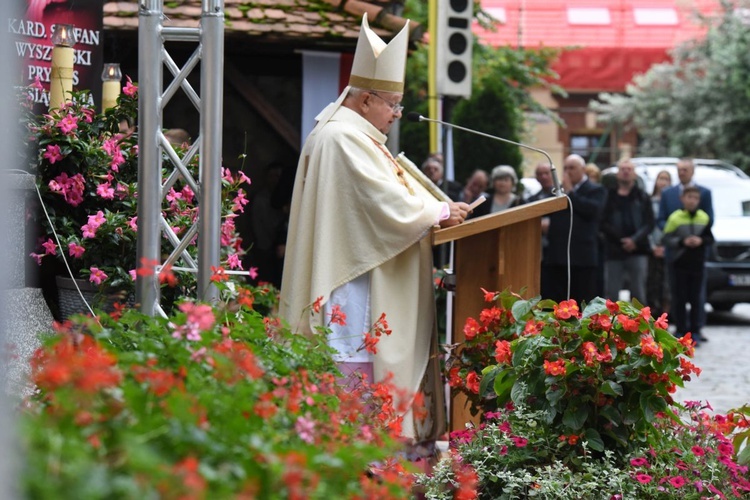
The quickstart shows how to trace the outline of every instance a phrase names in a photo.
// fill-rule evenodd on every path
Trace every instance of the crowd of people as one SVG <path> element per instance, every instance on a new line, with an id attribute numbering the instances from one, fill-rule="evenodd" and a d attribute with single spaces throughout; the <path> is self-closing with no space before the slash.
<path id="1" fill-rule="evenodd" d="M 614 299 L 633 298 L 650 307 L 655 316 L 670 311 L 679 336 L 691 331 L 695 341 L 706 341 L 700 331 L 705 321 L 705 258 L 713 239 L 710 227 L 713 221 L 711 191 L 693 183 L 694 165 L 687 157 L 678 162 L 679 183 L 673 187 L 671 175 L 666 169 L 658 173 L 652 192 L 648 193 L 639 183 L 634 163 L 627 158 L 619 162 L 615 180 L 611 186 L 602 186 L 600 169 L 594 164 L 587 164 L 581 156 L 574 154 L 565 158 L 561 186 L 571 202 L 570 210 L 554 213 L 542 219 L 542 247 L 541 292 L 544 297 L 559 301 L 569 298 L 588 301 L 598 296 Z M 533 194 L 519 193 L 517 173 L 511 166 L 499 165 L 488 174 L 484 169 L 473 172 L 464 186 L 445 179 L 440 155 L 430 155 L 422 165 L 423 172 L 452 199 L 470 204 L 480 196 L 486 196 L 487 202 L 474 209 L 470 217 L 478 217 L 554 196 L 552 172 L 549 164 L 541 163 L 536 166 L 535 175 L 541 189 Z M 573 222 L 569 248 L 568 242 L 571 214 Z M 697 196 L 698 206 L 692 205 Z"/>

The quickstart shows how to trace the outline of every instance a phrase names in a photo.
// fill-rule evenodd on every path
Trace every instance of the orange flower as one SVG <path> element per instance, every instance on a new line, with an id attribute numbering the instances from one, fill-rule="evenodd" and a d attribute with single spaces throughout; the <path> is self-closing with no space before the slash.
<path id="1" fill-rule="evenodd" d="M 668 324 L 667 317 L 668 317 L 667 313 L 664 313 L 660 315 L 660 316 L 655 322 L 655 327 L 658 328 L 662 329 L 667 330 L 668 326 Z"/>
<path id="2" fill-rule="evenodd" d="M 556 318 L 561 319 L 580 318 L 580 313 L 579 308 L 576 301 L 573 299 L 561 302 L 554 306 L 554 314 Z"/>
<path id="3" fill-rule="evenodd" d="M 582 348 L 584 359 L 587 366 L 593 366 L 597 360 L 598 351 L 596 345 L 592 342 L 584 342 L 581 348 Z"/>
<path id="4" fill-rule="evenodd" d="M 536 321 L 531 317 L 527 322 L 524 328 L 524 335 L 535 335 L 541 333 L 544 327 L 544 321 Z"/>
<path id="5" fill-rule="evenodd" d="M 342 310 L 341 312 L 340 306 L 337 304 L 332 306 L 330 315 L 330 319 L 329 324 L 338 324 L 342 326 L 346 326 L 346 315 Z"/>
<path id="6" fill-rule="evenodd" d="M 462 387 L 463 382 L 459 375 L 460 367 L 452 367 L 449 371 L 449 378 L 448 383 L 450 387 Z"/>
<path id="7" fill-rule="evenodd" d="M 610 313 L 614 314 L 620 311 L 619 306 L 616 302 L 614 302 L 608 298 L 606 301 L 606 306 Z"/>
<path id="8" fill-rule="evenodd" d="M 483 325 L 487 328 L 494 324 L 499 323 L 502 318 L 503 311 L 496 307 L 493 307 L 482 310 L 480 314 L 480 320 Z"/>

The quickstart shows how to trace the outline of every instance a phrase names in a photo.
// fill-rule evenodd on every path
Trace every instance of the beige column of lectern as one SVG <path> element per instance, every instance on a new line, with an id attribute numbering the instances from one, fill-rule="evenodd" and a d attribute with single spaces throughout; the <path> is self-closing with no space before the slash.
<path id="1" fill-rule="evenodd" d="M 541 220 L 545 215 L 567 208 L 567 197 L 557 197 L 542 200 L 468 221 L 463 224 L 449 228 L 435 230 L 433 234 L 433 245 L 455 241 L 453 270 L 456 276 L 456 288 L 453 303 L 453 343 L 464 343 L 463 325 L 468 317 L 477 317 L 486 304 L 480 287 L 490 291 L 499 291 L 509 288 L 516 293 L 525 287 L 524 297 L 531 298 L 540 293 L 541 236 Z M 451 397 L 451 408 L 449 417 L 451 430 L 463 429 L 468 421 L 478 422 L 471 414 L 467 399 L 462 393 Z"/>

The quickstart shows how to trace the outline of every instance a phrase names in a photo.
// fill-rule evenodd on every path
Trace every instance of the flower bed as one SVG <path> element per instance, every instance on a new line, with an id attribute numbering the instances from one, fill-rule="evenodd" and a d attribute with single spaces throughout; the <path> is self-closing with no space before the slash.
<path id="1" fill-rule="evenodd" d="M 58 334 L 34 355 L 33 380 L 39 390 L 19 416 L 26 457 L 23 480 L 24 493 L 30 498 L 58 498 L 62 491 L 67 498 L 409 498 L 411 477 L 395 457 L 399 422 L 387 384 L 360 384 L 349 392 L 337 384 L 337 371 L 323 336 L 308 339 L 292 334 L 277 321 L 253 311 L 254 304 L 269 301 L 268 289 L 240 289 L 224 282 L 218 283 L 227 302 L 215 307 L 186 301 L 180 303 L 178 312 L 168 319 L 146 317 L 132 310 L 99 318 L 101 326 L 92 319 L 81 318 L 58 329 Z"/>

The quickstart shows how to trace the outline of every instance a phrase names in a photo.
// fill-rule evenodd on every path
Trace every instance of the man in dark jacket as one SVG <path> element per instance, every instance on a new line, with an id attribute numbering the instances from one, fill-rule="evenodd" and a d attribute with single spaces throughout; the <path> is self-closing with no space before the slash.
<path id="1" fill-rule="evenodd" d="M 650 246 L 648 238 L 655 225 L 653 210 L 650 198 L 637 184 L 634 164 L 629 159 L 618 162 L 617 185 L 609 191 L 601 227 L 605 240 L 606 259 L 605 264 L 605 295 L 616 302 L 626 280 L 631 296 L 642 303 L 646 302 L 646 284 Z"/>
<path id="2" fill-rule="evenodd" d="M 573 216 L 572 236 L 570 249 L 570 298 L 576 299 L 579 303 L 583 300 L 589 301 L 597 295 L 597 281 L 598 235 L 601 215 L 606 204 L 607 192 L 602 186 L 589 180 L 584 171 L 585 162 L 581 156 L 574 154 L 565 158 L 562 184 L 562 188 L 570 200 Z M 550 223 L 547 236 L 549 243 L 543 256 L 541 288 L 543 297 L 558 301 L 567 299 L 568 277 L 568 237 L 571 217 L 570 208 L 550 214 Z"/>

